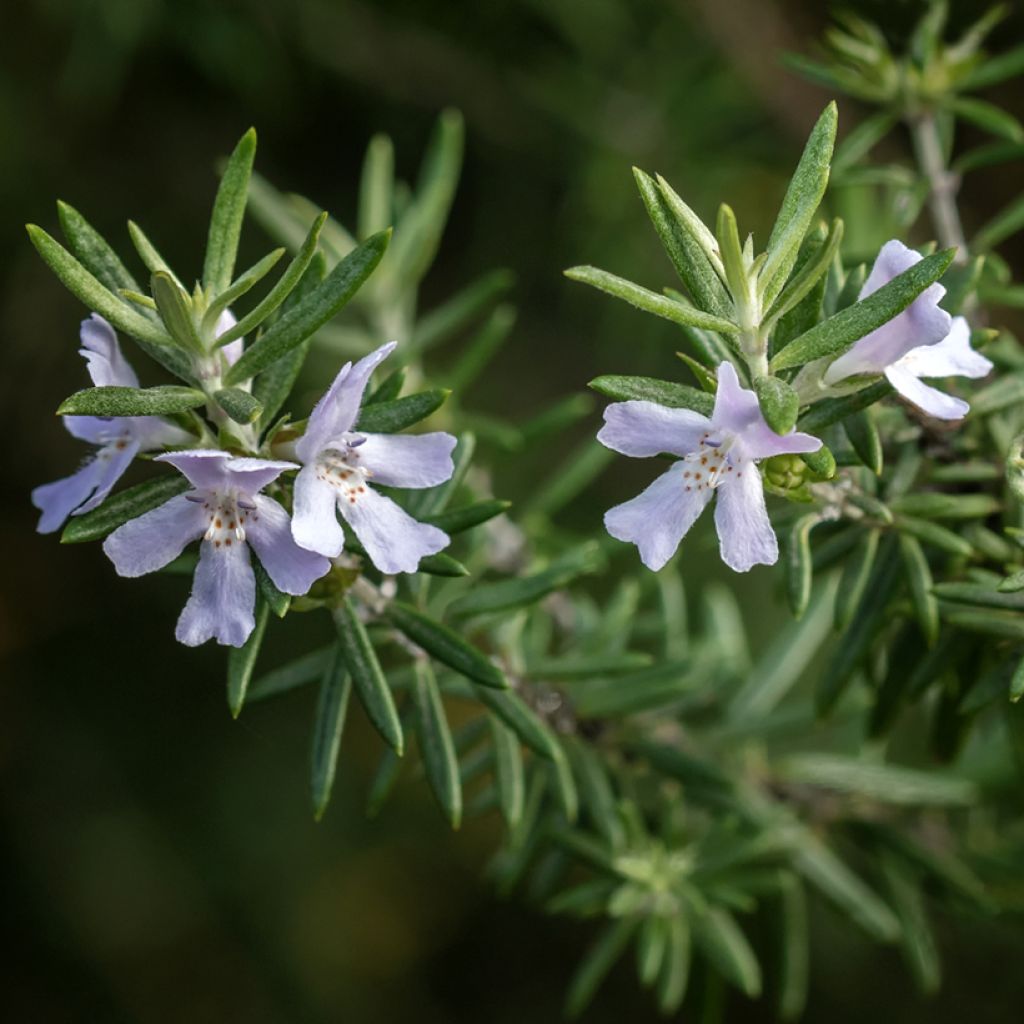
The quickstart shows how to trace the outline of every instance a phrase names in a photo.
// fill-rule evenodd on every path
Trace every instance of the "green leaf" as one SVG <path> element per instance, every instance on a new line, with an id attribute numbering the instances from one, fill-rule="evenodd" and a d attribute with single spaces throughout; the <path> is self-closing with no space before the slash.
<path id="1" fill-rule="evenodd" d="M 976 786 L 968 780 L 938 773 L 932 770 L 922 771 L 884 763 L 873 763 L 863 758 L 833 754 L 794 754 L 777 763 L 780 777 L 789 781 L 862 796 L 871 800 L 889 804 L 912 806 L 968 806 L 975 802 L 978 794 Z"/>
<path id="2" fill-rule="evenodd" d="M 208 306 L 203 316 L 203 329 L 211 332 L 224 310 L 241 297 L 246 294 L 269 273 L 287 251 L 283 246 L 272 251 L 248 269 L 240 276 Z M 223 335 L 217 337 L 222 340 Z"/>
<path id="3" fill-rule="evenodd" d="M 323 674 L 317 702 L 312 738 L 311 759 L 311 794 L 313 811 L 315 820 L 321 820 L 329 802 L 336 774 L 337 762 L 352 684 L 340 646 L 335 645 Z"/>
<path id="4" fill-rule="evenodd" d="M 836 855 L 805 827 L 799 826 L 794 837 L 796 846 L 793 856 L 793 866 L 804 878 L 835 903 L 838 908 L 866 932 L 879 942 L 893 942 L 899 935 L 899 923 L 888 906 Z"/>
<path id="5" fill-rule="evenodd" d="M 441 577 L 455 578 L 464 577 L 470 575 L 470 570 L 462 563 L 442 552 L 437 554 L 426 556 L 420 560 L 417 571 Z"/>
<path id="6" fill-rule="evenodd" d="M 867 655 L 874 637 L 885 621 L 889 599 L 896 583 L 898 561 L 894 550 L 895 538 L 887 538 L 880 550 L 869 582 L 857 610 L 820 678 L 816 697 L 819 714 L 824 715 L 831 711 Z"/>
<path id="7" fill-rule="evenodd" d="M 417 733 L 420 751 L 429 785 L 448 822 L 455 830 L 460 827 L 462 810 L 462 795 L 459 768 L 439 689 L 428 661 L 419 657 L 414 664 L 413 692 L 417 718 Z"/>
<path id="8" fill-rule="evenodd" d="M 227 698 L 232 717 L 237 719 L 242 709 L 262 643 L 268 617 L 269 606 L 259 593 L 256 600 L 254 629 L 242 647 L 231 649 L 228 656 L 227 687 Z"/>
<path id="9" fill-rule="evenodd" d="M 809 925 L 806 894 L 802 883 L 795 877 L 789 874 L 783 874 L 780 879 L 779 896 L 779 939 L 780 959 L 778 993 L 778 1014 L 782 1021 L 794 1021 L 801 1019 L 807 1001 L 810 951 Z"/>
<path id="10" fill-rule="evenodd" d="M 389 259 L 389 272 L 405 285 L 418 283 L 432 263 L 442 236 L 457 185 L 462 161 L 464 132 L 462 116 L 457 110 L 447 109 L 441 114 L 422 164 L 414 198 L 396 224 L 394 251 Z"/>
<path id="11" fill-rule="evenodd" d="M 590 381 L 588 387 L 607 397 L 617 401 L 646 400 L 671 408 L 686 408 L 710 417 L 714 407 L 714 396 L 686 385 L 644 377 L 633 376 L 603 375 Z"/>
<path id="12" fill-rule="evenodd" d="M 1005 592 L 980 584 L 961 582 L 941 582 L 932 587 L 932 593 L 943 600 L 982 607 L 1004 609 L 1019 611 L 1024 610 L 1024 592 Z"/>
<path id="13" fill-rule="evenodd" d="M 989 250 L 1000 244 L 1024 228 L 1024 196 L 1018 196 L 994 217 L 983 225 L 974 236 L 971 245 L 973 249 L 982 252 Z"/>
<path id="14" fill-rule="evenodd" d="M 399 366 L 392 371 L 369 396 L 362 401 L 364 406 L 392 400 L 398 398 L 404 385 L 407 371 L 405 367 Z"/>
<path id="15" fill-rule="evenodd" d="M 255 552 L 250 551 L 254 571 L 259 591 L 275 616 L 283 619 L 291 606 L 291 596 L 279 590 L 272 580 Z"/>
<path id="16" fill-rule="evenodd" d="M 259 401 L 249 392 L 237 387 L 218 390 L 214 393 L 214 397 L 218 404 L 235 423 L 250 424 L 259 419 L 263 410 Z"/>
<path id="17" fill-rule="evenodd" d="M 984 519 L 999 511 L 1002 506 L 1001 502 L 993 496 L 982 494 L 946 494 L 935 492 L 919 492 L 901 496 L 893 500 L 891 507 L 895 513 L 922 519 Z"/>
<path id="18" fill-rule="evenodd" d="M 895 524 L 900 531 L 950 554 L 961 557 L 972 557 L 973 547 L 968 541 L 952 531 L 928 520 L 900 515 Z"/>
<path id="19" fill-rule="evenodd" d="M 80 543 L 102 539 L 122 524 L 143 514 L 163 504 L 172 498 L 189 490 L 192 486 L 187 479 L 177 473 L 173 476 L 158 477 L 128 488 L 109 497 L 96 508 L 80 516 L 71 516 L 62 533 L 60 543 Z"/>
<path id="20" fill-rule="evenodd" d="M 936 940 L 928 921 L 921 890 L 917 881 L 904 864 L 889 854 L 880 860 L 893 906 L 901 925 L 901 944 L 905 960 L 923 995 L 934 995 L 939 989 L 941 973 Z"/>
<path id="21" fill-rule="evenodd" d="M 206 398 L 200 390 L 170 384 L 145 389 L 117 386 L 104 386 L 85 389 L 75 393 L 63 401 L 57 410 L 57 415 L 83 415 L 107 417 L 158 415 L 168 415 L 187 411 L 205 404 Z"/>
<path id="22" fill-rule="evenodd" d="M 489 499 L 455 509 L 423 517 L 421 521 L 435 526 L 451 536 L 486 522 L 507 511 L 511 506 L 512 502 L 496 499 Z"/>
<path id="23" fill-rule="evenodd" d="M 27 229 L 31 241 L 43 259 L 70 292 L 90 309 L 102 315 L 113 327 L 154 346 L 172 346 L 172 340 L 162 327 L 111 292 L 62 246 L 38 226 L 30 224 Z"/>
<path id="24" fill-rule="evenodd" d="M 515 733 L 493 714 L 488 713 L 487 718 L 490 727 L 494 758 L 495 776 L 501 810 L 509 829 L 516 829 L 522 817 L 525 798 L 525 789 L 523 759 L 520 745 Z"/>
<path id="25" fill-rule="evenodd" d="M 564 754 L 555 736 L 536 714 L 514 691 L 496 689 L 492 687 L 475 685 L 472 691 L 474 697 L 492 712 L 510 729 L 514 732 L 525 745 L 542 757 L 548 760 L 564 759 Z"/>
<path id="26" fill-rule="evenodd" d="M 637 939 L 637 971 L 641 984 L 645 987 L 651 987 L 657 980 L 662 967 L 668 945 L 669 929 L 669 919 L 651 915 L 643 918 L 640 925 L 640 932 Z"/>
<path id="27" fill-rule="evenodd" d="M 731 334 L 737 333 L 739 329 L 737 325 L 722 317 L 707 313 L 647 289 L 610 273 L 591 266 L 580 266 L 568 269 L 564 273 L 568 279 L 588 284 L 608 294 L 627 302 L 635 307 L 676 323 Z"/>
<path id="28" fill-rule="evenodd" d="M 928 645 L 933 646 L 937 639 L 939 628 L 939 617 L 938 604 L 932 592 L 933 581 L 931 571 L 926 557 L 918 540 L 905 532 L 899 535 L 900 550 L 904 565 L 906 578 L 917 620 Z"/>
<path id="29" fill-rule="evenodd" d="M 795 426 L 800 403 L 797 393 L 787 382 L 775 377 L 758 377 L 753 382 L 753 388 L 757 396 L 761 412 L 769 427 L 777 434 L 785 435 Z"/>
<path id="30" fill-rule="evenodd" d="M 649 216 L 670 259 L 693 299 L 700 308 L 719 316 L 727 316 L 732 304 L 719 275 L 721 263 L 717 256 L 717 246 L 713 235 L 694 213 L 659 175 L 657 182 L 644 172 L 634 167 L 632 171 Z"/>
<path id="31" fill-rule="evenodd" d="M 328 215 L 324 211 L 316 218 L 300 248 L 282 275 L 263 299 L 231 328 L 218 337 L 217 346 L 221 347 L 247 335 L 261 325 L 272 313 L 276 311 L 296 288 L 316 254 L 321 231 Z"/>
<path id="32" fill-rule="evenodd" d="M 215 296 L 227 288 L 232 279 L 256 148 L 256 131 L 251 127 L 242 137 L 229 158 L 220 181 L 211 216 L 203 272 L 203 281 L 206 288 Z"/>
<path id="33" fill-rule="evenodd" d="M 491 361 L 507 340 L 515 323 L 517 310 L 509 304 L 503 303 L 495 307 L 481 326 L 463 346 L 459 358 L 446 376 L 451 389 L 464 393 Z"/>
<path id="34" fill-rule="evenodd" d="M 747 270 L 739 237 L 736 219 L 733 210 L 726 204 L 720 204 L 716 221 L 716 235 L 728 286 L 737 305 L 745 301 L 750 289 L 748 281 Z"/>
<path id="35" fill-rule="evenodd" d="M 580 576 L 598 571 L 605 562 L 597 544 L 592 541 L 581 545 L 552 562 L 548 568 L 530 576 L 479 585 L 471 592 L 459 597 L 448 606 L 449 613 L 456 617 L 465 617 L 521 607 L 538 601 L 551 592 L 567 585 Z"/>
<path id="36" fill-rule="evenodd" d="M 787 594 L 791 611 L 795 619 L 800 619 L 806 611 L 811 594 L 812 574 L 812 561 L 809 542 L 810 531 L 820 520 L 817 512 L 801 517 L 792 528 L 787 551 Z"/>
<path id="37" fill-rule="evenodd" d="M 129 235 L 140 258 L 151 274 L 163 273 L 170 277 L 176 285 L 184 290 L 184 286 L 168 264 L 138 224 L 130 219 L 127 223 Z"/>
<path id="38" fill-rule="evenodd" d="M 689 977 L 691 957 L 690 929 L 682 915 L 675 915 L 667 921 L 668 942 L 663 956 L 658 983 L 658 999 L 659 1009 L 665 1014 L 673 1014 L 681 1006 L 686 993 Z"/>
<path id="39" fill-rule="evenodd" d="M 626 948 L 637 925 L 632 918 L 622 918 L 607 925 L 596 941 L 590 948 L 577 969 L 570 984 L 565 1011 L 568 1016 L 574 1018 L 580 1015 L 590 1003 L 604 979 Z"/>
<path id="40" fill-rule="evenodd" d="M 1024 658 L 1021 658 L 1013 672 L 1009 689 L 1009 697 L 1012 703 L 1017 703 L 1024 695 Z"/>
<path id="41" fill-rule="evenodd" d="M 733 916 L 726 910 L 716 907 L 710 907 L 702 914 L 696 915 L 693 920 L 693 933 L 696 944 L 715 967 L 729 982 L 738 988 L 749 998 L 759 997 L 762 984 L 760 967 L 752 948 Z"/>
<path id="42" fill-rule="evenodd" d="M 466 328 L 498 299 L 510 290 L 515 280 L 513 274 L 506 270 L 493 270 L 486 273 L 440 306 L 420 318 L 414 329 L 410 345 L 412 351 L 421 352 L 454 336 Z"/>
<path id="43" fill-rule="evenodd" d="M 502 671 L 485 655 L 448 627 L 434 621 L 407 604 L 395 601 L 388 606 L 387 617 L 401 632 L 430 655 L 466 677 L 485 686 L 505 689 L 509 685 Z"/>
<path id="44" fill-rule="evenodd" d="M 811 224 L 827 185 L 838 117 L 836 104 L 832 102 L 825 109 L 812 131 L 789 186 L 770 236 L 766 252 L 767 256 L 759 277 L 759 286 L 765 306 L 769 307 L 782 289 L 796 261 L 801 243 Z"/>
<path id="45" fill-rule="evenodd" d="M 899 116 L 895 111 L 883 110 L 866 118 L 844 137 L 836 148 L 832 162 L 832 172 L 837 178 L 846 170 L 856 164 L 874 148 L 899 122 Z"/>
<path id="46" fill-rule="evenodd" d="M 391 139 L 383 134 L 376 134 L 370 141 L 365 154 L 360 182 L 357 227 L 358 236 L 365 239 L 391 225 L 392 217 L 394 178 L 394 147 Z"/>
<path id="47" fill-rule="evenodd" d="M 361 408 L 355 429 L 375 433 L 397 433 L 427 418 L 443 405 L 451 393 L 449 389 L 432 389 L 388 401 L 384 401 L 366 405 Z"/>
<path id="48" fill-rule="evenodd" d="M 205 352 L 205 346 L 199 334 L 192 312 L 192 301 L 167 273 L 160 271 L 151 276 L 151 291 L 161 318 L 171 337 L 182 348 L 201 355 Z"/>
<path id="49" fill-rule="evenodd" d="M 862 463 L 876 475 L 881 475 L 883 467 L 883 452 L 880 435 L 868 408 L 848 414 L 843 421 L 843 428 L 855 452 Z"/>
<path id="50" fill-rule="evenodd" d="M 62 229 L 69 243 L 71 251 L 81 263 L 103 286 L 116 295 L 122 290 L 139 291 L 139 285 L 112 248 L 81 214 L 73 207 L 62 201 L 57 201 L 58 214 Z"/>
<path id="51" fill-rule="evenodd" d="M 253 384 L 253 394 L 263 405 L 262 426 L 267 427 L 273 422 L 283 404 L 290 394 L 304 363 L 312 340 L 308 339 L 280 359 L 273 363 L 257 376 Z M 299 301 L 322 281 L 326 274 L 326 260 L 323 254 L 318 252 L 314 257 L 305 273 L 284 304 L 286 310 Z"/>
<path id="52" fill-rule="evenodd" d="M 279 695 L 307 684 L 322 676 L 331 664 L 337 649 L 337 644 L 331 644 L 308 653 L 280 667 L 269 672 L 250 684 L 247 697 L 247 703 L 251 704 L 256 701 Z"/>
<path id="53" fill-rule="evenodd" d="M 823 445 L 817 452 L 800 453 L 800 458 L 819 480 L 828 480 L 835 476 L 837 466 L 835 458 L 828 446 Z"/>
<path id="54" fill-rule="evenodd" d="M 403 751 L 402 728 L 391 693 L 368 635 L 350 600 L 346 597 L 334 613 L 341 651 L 361 702 L 369 718 L 383 738 L 400 757 Z"/>
<path id="55" fill-rule="evenodd" d="M 255 342 L 247 349 L 225 376 L 224 383 L 229 387 L 251 378 L 299 346 L 339 312 L 355 294 L 380 261 L 388 244 L 391 232 L 381 232 L 361 244 L 338 263 L 322 282 L 279 319 Z"/>
<path id="56" fill-rule="evenodd" d="M 870 529 L 863 532 L 854 549 L 844 565 L 836 595 L 834 609 L 834 623 L 837 631 L 843 631 L 850 623 L 857 608 L 860 604 L 876 558 L 881 531 L 877 529 Z"/>
<path id="57" fill-rule="evenodd" d="M 916 297 L 941 276 L 951 263 L 955 253 L 955 249 L 946 249 L 926 257 L 871 294 L 820 323 L 791 343 L 773 357 L 770 365 L 773 372 L 829 356 L 838 356 L 862 337 L 886 323 L 908 307 Z"/>
<path id="58" fill-rule="evenodd" d="M 883 379 L 852 394 L 838 398 L 824 400 L 815 404 L 799 421 L 799 429 L 806 432 L 819 433 L 827 427 L 873 404 L 891 393 L 892 387 L 887 380 Z"/>
<path id="59" fill-rule="evenodd" d="M 821 285 L 820 291 L 823 292 L 826 277 L 839 249 L 844 230 L 842 221 L 837 219 L 832 222 L 827 236 L 810 257 L 801 265 L 798 260 L 796 271 L 767 314 L 763 322 L 769 326 L 795 310 L 810 295 Z"/>
<path id="60" fill-rule="evenodd" d="M 979 99 L 961 96 L 954 98 L 948 106 L 957 116 L 994 135 L 1012 142 L 1024 142 L 1024 127 L 1017 118 L 1000 107 Z"/>

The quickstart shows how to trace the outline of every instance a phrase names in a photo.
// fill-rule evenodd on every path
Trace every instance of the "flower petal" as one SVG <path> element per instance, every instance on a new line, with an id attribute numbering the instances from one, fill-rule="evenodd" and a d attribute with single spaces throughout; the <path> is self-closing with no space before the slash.
<path id="1" fill-rule="evenodd" d="M 95 386 L 118 386 L 139 387 L 139 379 L 121 352 L 115 332 L 109 323 L 100 315 L 94 313 L 83 321 L 80 328 L 81 354 L 86 359 L 88 371 Z"/>
<path id="2" fill-rule="evenodd" d="M 339 503 L 340 511 L 355 533 L 359 541 L 378 570 L 385 574 L 408 573 L 415 572 L 422 558 L 439 552 L 451 542 L 449 536 L 436 527 L 418 522 L 392 500 L 376 492 L 370 487 L 355 500 L 347 499 Z"/>
<path id="3" fill-rule="evenodd" d="M 104 471 L 103 465 L 95 458 L 91 458 L 79 470 L 70 476 L 35 488 L 31 493 L 31 501 L 42 513 L 36 528 L 39 533 L 51 533 L 59 529 L 70 514 L 85 501 L 93 492 Z"/>
<path id="4" fill-rule="evenodd" d="M 336 515 L 338 493 L 334 487 L 320 478 L 316 464 L 312 463 L 303 468 L 297 475 L 294 486 L 291 531 L 295 542 L 304 549 L 331 558 L 337 557 L 344 549 L 344 533 Z"/>
<path id="5" fill-rule="evenodd" d="M 969 405 L 966 401 L 944 393 L 920 380 L 916 375 L 898 364 L 887 369 L 885 375 L 897 392 L 907 401 L 926 414 L 935 418 L 945 420 L 958 420 L 966 416 L 969 411 Z"/>
<path id="6" fill-rule="evenodd" d="M 365 434 L 365 440 L 353 452 L 359 456 L 359 463 L 372 473 L 373 482 L 386 486 L 409 488 L 433 487 L 450 479 L 454 470 L 451 454 L 457 442 L 455 436 L 442 432 L 413 435 Z"/>
<path id="7" fill-rule="evenodd" d="M 701 437 L 709 431 L 712 421 L 693 410 L 669 408 L 645 400 L 632 400 L 607 406 L 604 413 L 605 424 L 598 433 L 597 440 L 608 448 L 628 456 L 637 457 L 654 457 L 662 452 L 682 456 L 697 450 Z"/>
<path id="8" fill-rule="evenodd" d="M 63 424 L 69 433 L 77 439 L 101 446 L 109 443 L 120 436 L 127 436 L 130 431 L 124 419 L 116 420 L 112 418 L 87 416 L 68 415 L 62 417 Z"/>
<path id="9" fill-rule="evenodd" d="M 221 348 L 221 353 L 229 368 L 240 358 L 244 348 L 244 338 L 238 338 Z M 225 309 L 220 314 L 214 328 L 214 335 L 216 339 L 236 325 L 237 319 L 229 309 Z"/>
<path id="10" fill-rule="evenodd" d="M 139 444 L 133 440 L 106 446 L 96 455 L 96 462 L 101 466 L 101 472 L 97 480 L 95 494 L 75 511 L 75 515 L 81 515 L 93 509 L 104 501 L 116 483 L 128 468 L 131 462 L 139 451 Z"/>
<path id="11" fill-rule="evenodd" d="M 234 488 L 253 496 L 287 469 L 298 468 L 295 463 L 281 461 L 232 456 L 229 452 L 212 449 L 196 449 L 166 453 L 156 457 L 154 461 L 168 462 L 180 471 L 197 489 L 212 490 L 223 488 Z"/>
<path id="12" fill-rule="evenodd" d="M 684 483 L 683 474 L 687 464 L 679 462 L 661 475 L 636 498 L 614 507 L 605 514 L 604 523 L 610 535 L 619 540 L 636 544 L 643 564 L 653 571 L 660 570 L 673 555 L 682 539 L 697 519 L 710 499 L 712 491 L 706 488 L 688 490 Z"/>
<path id="13" fill-rule="evenodd" d="M 757 564 L 774 564 L 778 559 L 779 552 L 777 539 L 768 517 L 760 472 L 754 464 L 748 462 L 718 487 L 715 517 L 722 559 L 729 567 L 738 572 L 745 572 Z"/>
<path id="14" fill-rule="evenodd" d="M 254 629 L 255 580 L 246 543 L 216 546 L 212 542 L 203 541 L 190 595 L 176 627 L 176 639 L 188 646 L 197 646 L 212 638 L 224 645 L 241 647 Z"/>
<path id="15" fill-rule="evenodd" d="M 278 502 L 266 496 L 255 496 L 256 511 L 246 522 L 246 536 L 276 587 L 283 592 L 294 595 L 304 595 L 313 583 L 331 568 L 327 558 L 298 546 L 292 536 L 289 515 Z"/>
<path id="16" fill-rule="evenodd" d="M 824 382 L 829 385 L 856 374 L 879 374 L 915 347 L 935 344 L 947 336 L 951 328 L 951 316 L 937 305 L 945 294 L 945 288 L 937 283 L 928 287 L 900 314 L 859 340 L 845 353 L 832 362 L 824 374 Z M 870 295 L 921 260 L 922 256 L 893 239 L 884 245 L 860 294 L 861 299 Z"/>
<path id="17" fill-rule="evenodd" d="M 347 364 L 340 370 L 333 383 L 314 408 L 308 420 L 305 434 L 296 444 L 296 452 L 303 462 L 309 462 L 332 441 L 351 430 L 356 421 L 366 385 L 377 365 L 393 351 L 397 344 L 392 340 L 358 361 L 355 365 Z"/>
<path id="18" fill-rule="evenodd" d="M 897 366 L 912 373 L 916 377 L 929 378 L 955 376 L 978 378 L 986 376 L 993 368 L 992 362 L 983 355 L 972 348 L 970 342 L 971 334 L 969 325 L 964 317 L 955 317 L 949 333 L 943 340 L 931 345 L 916 347 L 899 360 Z"/>
<path id="19" fill-rule="evenodd" d="M 753 425 L 765 424 L 755 392 L 741 386 L 735 367 L 729 361 L 722 361 L 717 370 L 717 386 L 714 410 L 710 421 L 714 428 L 736 435 L 741 435 Z"/>
<path id="20" fill-rule="evenodd" d="M 791 430 L 788 434 L 779 435 L 765 423 L 750 426 L 739 440 L 743 454 L 750 459 L 761 459 L 781 454 L 816 452 L 822 447 L 821 439 L 808 434 Z"/>
<path id="21" fill-rule="evenodd" d="M 103 549 L 113 563 L 118 574 L 124 577 L 137 577 L 160 569 L 179 555 L 190 542 L 203 535 L 208 525 L 208 515 L 201 505 L 188 500 L 185 495 L 177 495 L 162 505 L 124 524 L 110 534 L 103 543 Z"/>

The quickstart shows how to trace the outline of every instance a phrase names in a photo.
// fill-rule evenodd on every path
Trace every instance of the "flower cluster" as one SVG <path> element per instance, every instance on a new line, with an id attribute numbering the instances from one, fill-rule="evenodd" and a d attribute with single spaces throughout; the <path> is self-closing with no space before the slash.
<path id="1" fill-rule="evenodd" d="M 417 522 L 395 502 L 369 485 L 422 489 L 442 483 L 452 476 L 455 438 L 445 432 L 406 436 L 359 432 L 355 428 L 373 369 L 397 347 L 393 341 L 353 364 L 345 364 L 308 419 L 303 435 L 270 454 L 294 455 L 295 460 L 259 457 L 211 447 L 192 447 L 197 437 L 162 417 L 63 417 L 71 435 L 98 446 L 97 452 L 71 477 L 36 488 L 31 498 L 40 511 L 39 532 L 55 532 L 70 515 L 82 515 L 102 503 L 138 453 L 161 450 L 155 461 L 169 463 L 187 479 L 191 489 L 114 529 L 102 546 L 120 576 L 133 577 L 159 570 L 178 557 L 191 542 L 201 540 L 191 594 L 177 624 L 176 639 L 191 647 L 212 639 L 235 648 L 244 644 L 255 627 L 256 584 L 250 547 L 276 588 L 287 595 L 304 595 L 342 553 L 346 543 L 338 511 L 375 567 L 384 574 L 415 572 L 422 558 L 446 548 L 450 537 L 437 527 Z M 138 387 L 138 378 L 122 353 L 112 327 L 96 313 L 82 323 L 81 342 L 94 385 Z M 244 345 L 240 338 L 221 349 L 229 367 L 240 357 Z M 217 324 L 218 337 L 235 324 L 235 319 L 226 313 Z M 283 475 L 298 470 L 291 488 L 283 484 Z M 292 505 L 291 515 L 278 497 Z M 274 487 L 276 498 L 262 492 Z"/>
<path id="2" fill-rule="evenodd" d="M 777 455 L 814 453 L 822 447 L 822 440 L 802 432 L 775 433 L 764 419 L 756 393 L 741 386 L 735 365 L 725 360 L 718 367 L 714 409 L 710 418 L 688 408 L 669 408 L 644 399 L 615 403 L 606 409 L 598 440 L 610 449 L 631 457 L 676 456 L 679 460 L 636 498 L 608 511 L 604 525 L 614 538 L 636 544 L 643 564 L 656 572 L 668 562 L 684 537 L 717 491 L 715 521 L 723 562 L 739 573 L 759 564 L 773 565 L 779 558 L 778 543 L 767 513 L 759 461 Z M 922 378 L 959 377 L 980 378 L 991 372 L 992 362 L 971 347 L 970 328 L 964 316 L 952 317 L 938 305 L 946 291 L 938 283 L 928 286 L 902 312 L 861 338 L 836 358 L 806 365 L 793 382 L 803 405 L 865 386 L 883 374 L 899 395 L 922 414 L 945 420 L 962 419 L 970 409 L 965 401 L 923 383 Z M 858 296 L 867 298 L 923 259 L 896 239 L 884 244 Z"/>

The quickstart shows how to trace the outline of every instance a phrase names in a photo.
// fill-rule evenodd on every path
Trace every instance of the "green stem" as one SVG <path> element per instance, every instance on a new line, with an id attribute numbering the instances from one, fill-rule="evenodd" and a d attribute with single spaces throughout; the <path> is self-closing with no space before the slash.
<path id="1" fill-rule="evenodd" d="M 928 204 L 938 241 L 942 247 L 957 247 L 956 264 L 965 264 L 968 259 L 968 249 L 956 201 L 960 178 L 946 166 L 936 120 L 933 112 L 925 112 L 912 117 L 908 121 L 919 166 L 929 185 Z"/>

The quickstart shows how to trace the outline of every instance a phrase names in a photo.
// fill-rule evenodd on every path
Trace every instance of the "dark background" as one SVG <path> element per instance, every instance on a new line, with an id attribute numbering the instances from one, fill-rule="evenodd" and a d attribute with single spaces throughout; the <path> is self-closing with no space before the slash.
<path id="1" fill-rule="evenodd" d="M 126 217 L 138 220 L 185 279 L 199 272 L 216 162 L 251 123 L 260 131 L 259 170 L 280 186 L 307 194 L 351 224 L 363 146 L 376 130 L 395 137 L 399 173 L 411 177 L 438 110 L 453 104 L 467 116 L 467 159 L 450 229 L 423 295 L 427 308 L 489 265 L 514 268 L 520 316 L 514 338 L 480 386 L 473 403 L 519 421 L 603 371 L 674 375 L 673 330 L 562 279 L 563 267 L 589 261 L 658 287 L 669 273 L 634 190 L 630 165 L 661 171 L 706 218 L 724 198 L 763 240 L 806 132 L 829 96 L 782 70 L 780 51 L 806 48 L 823 26 L 828 6 L 815 0 L 501 0 L 482 3 L 243 0 L 24 0 L 0 13 L 0 401 L 4 416 L 3 593 L 0 599 L 0 906 L 7 939 L 0 975 L 5 1020 L 306 1022 L 557 1021 L 565 983 L 590 934 L 586 926 L 547 918 L 517 900 L 499 900 L 482 876 L 498 827 L 486 819 L 449 835 L 420 784 L 406 784 L 380 820 L 366 821 L 361 808 L 379 744 L 360 723 L 346 732 L 338 788 L 325 822 L 315 826 L 307 810 L 307 750 L 313 692 L 250 709 L 233 724 L 224 703 L 221 650 L 178 648 L 172 636 L 185 582 L 166 577 L 120 582 L 96 546 L 65 547 L 35 534 L 30 487 L 69 473 L 83 453 L 51 414 L 61 397 L 85 383 L 75 344 L 82 310 L 47 272 L 23 235 L 25 220 L 55 230 L 54 198 L 68 199 L 127 255 Z M 822 912 L 816 922 L 811 1020 L 1007 1021 L 1024 996 L 1010 931 L 989 923 L 939 922 L 948 973 L 943 995 L 929 1003 L 917 998 L 895 952 L 870 947 Z M 626 966 L 611 978 L 588 1020 L 655 1019 Z M 965 219 L 975 226 L 1019 190 L 1019 167 L 987 173 L 965 193 Z M 589 531 L 624 488 L 621 478 L 597 485 L 569 514 Z M 919 2 L 854 3 L 898 37 L 921 9 Z M 498 464 L 498 493 L 528 497 L 531 478 L 507 459 Z M 728 1020 L 768 1020 L 767 1010 L 733 1000 Z M 999 47 L 1021 41 L 1020 13 L 998 33 Z M 258 256 L 268 241 L 250 224 L 242 255 Z M 994 97 L 1022 115 L 1021 92 L 1011 84 Z M 854 102 L 841 103 L 841 132 L 865 114 Z M 982 5 L 953 5 L 960 22 Z"/>

